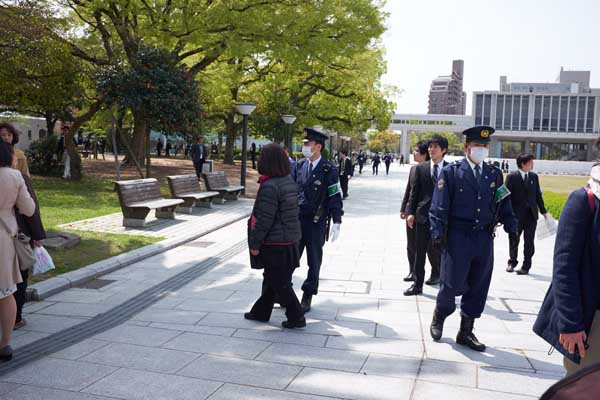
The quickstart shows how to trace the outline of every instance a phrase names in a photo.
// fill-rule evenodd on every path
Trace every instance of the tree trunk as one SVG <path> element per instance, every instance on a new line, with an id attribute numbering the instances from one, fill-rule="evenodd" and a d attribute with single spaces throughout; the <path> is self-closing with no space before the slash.
<path id="1" fill-rule="evenodd" d="M 54 128 L 57 121 L 57 119 L 53 117 L 53 113 L 48 112 L 44 114 L 45 122 L 46 120 L 47 135 L 48 137 L 54 134 Z"/>
<path id="2" fill-rule="evenodd" d="M 134 124 L 133 135 L 130 143 L 131 147 L 131 151 L 134 155 L 137 160 L 143 165 L 145 165 L 146 153 L 146 138 L 148 131 L 148 126 L 146 118 L 143 112 L 139 110 L 134 110 L 132 111 L 134 118 Z"/>
<path id="3" fill-rule="evenodd" d="M 237 129 L 237 127 L 234 121 L 234 114 L 230 113 L 227 117 L 225 123 L 226 145 L 224 155 L 224 164 L 234 165 L 234 152 Z"/>

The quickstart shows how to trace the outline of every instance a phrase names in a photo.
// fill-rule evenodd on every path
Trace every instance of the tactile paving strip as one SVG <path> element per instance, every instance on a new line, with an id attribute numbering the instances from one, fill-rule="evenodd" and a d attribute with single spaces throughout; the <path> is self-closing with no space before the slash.
<path id="1" fill-rule="evenodd" d="M 162 299 L 173 291 L 179 289 L 199 277 L 213 267 L 232 258 L 247 248 L 247 241 L 244 240 L 214 256 L 210 257 L 161 283 L 154 286 L 106 312 L 98 315 L 84 322 L 33 342 L 16 351 L 11 361 L 0 365 L 0 376 L 46 356 L 71 346 L 95 335 L 113 328 L 130 319 L 135 315 Z"/>

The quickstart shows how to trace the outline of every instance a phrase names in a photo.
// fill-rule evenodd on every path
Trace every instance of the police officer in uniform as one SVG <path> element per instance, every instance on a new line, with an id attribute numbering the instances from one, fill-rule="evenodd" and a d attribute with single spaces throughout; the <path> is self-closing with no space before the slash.
<path id="1" fill-rule="evenodd" d="M 474 320 L 480 317 L 484 309 L 492 275 L 493 265 L 493 244 L 494 230 L 497 222 L 503 222 L 505 231 L 512 233 L 517 232 L 517 222 L 508 197 L 510 193 L 503 184 L 503 175 L 500 169 L 483 161 L 488 157 L 490 137 L 494 132 L 494 128 L 487 126 L 476 126 L 463 132 L 467 139 L 464 146 L 466 157 L 443 168 L 434 191 L 430 214 L 432 245 L 442 249 L 441 283 L 430 331 L 432 337 L 436 342 L 442 337 L 444 319 L 456 310 L 455 297 L 462 295 L 461 304 L 461 324 L 456 340 L 458 344 L 464 345 L 476 351 L 485 351 L 485 345 L 479 341 L 473 332 Z"/>
<path id="2" fill-rule="evenodd" d="M 302 238 L 299 245 L 301 254 L 306 250 L 309 270 L 307 277 L 302 286 L 303 294 L 301 305 L 304 312 L 308 312 L 311 307 L 312 296 L 318 294 L 319 276 L 323 253 L 323 249 L 328 231 L 330 218 L 334 221 L 331 230 L 333 242 L 339 236 L 341 220 L 343 213 L 342 199 L 339 186 L 338 172 L 333 163 L 321 157 L 321 152 L 324 147 L 327 136 L 313 128 L 305 128 L 302 152 L 305 157 L 296 163 L 292 176 L 299 186 L 299 203 Z"/>

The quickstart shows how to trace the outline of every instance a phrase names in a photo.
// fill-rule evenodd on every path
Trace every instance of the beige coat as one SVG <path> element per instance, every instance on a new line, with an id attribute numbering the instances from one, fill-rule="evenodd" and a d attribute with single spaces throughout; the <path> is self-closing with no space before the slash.
<path id="1" fill-rule="evenodd" d="M 34 201 L 29 194 L 23 178 L 20 171 L 5 167 L 0 167 L 0 217 L 10 230 L 13 235 L 17 232 L 18 228 L 14 213 L 14 205 L 18 207 L 20 213 L 26 216 L 32 216 L 35 211 L 35 205 Z M 13 239 L 6 231 L 4 227 L 0 225 L 0 288 L 9 289 L 18 283 L 22 282 L 19 266 L 16 257 Z"/>
<path id="2" fill-rule="evenodd" d="M 16 169 L 20 171 L 23 175 L 30 177 L 30 173 L 28 167 L 26 154 L 21 150 L 15 147 L 13 147 L 14 151 L 14 155 L 16 160 Z"/>

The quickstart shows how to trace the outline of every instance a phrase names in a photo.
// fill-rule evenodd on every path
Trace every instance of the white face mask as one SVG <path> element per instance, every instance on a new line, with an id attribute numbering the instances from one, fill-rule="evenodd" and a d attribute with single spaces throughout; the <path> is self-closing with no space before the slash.
<path id="1" fill-rule="evenodd" d="M 312 152 L 312 147 L 308 146 L 303 146 L 302 149 L 302 154 L 307 158 L 311 158 L 314 154 L 313 150 Z"/>
<path id="2" fill-rule="evenodd" d="M 472 147 L 470 151 L 470 158 L 473 162 L 477 164 L 481 164 L 489 155 L 489 149 L 484 147 Z"/>

